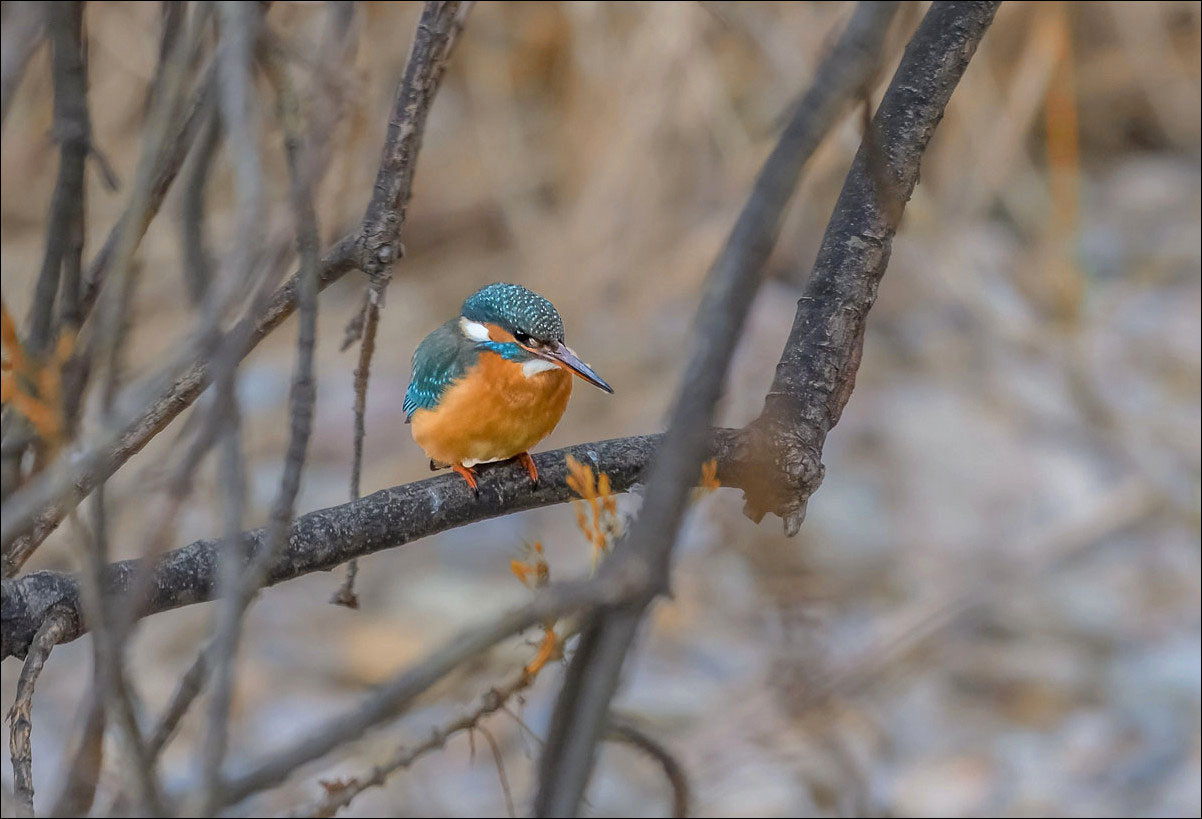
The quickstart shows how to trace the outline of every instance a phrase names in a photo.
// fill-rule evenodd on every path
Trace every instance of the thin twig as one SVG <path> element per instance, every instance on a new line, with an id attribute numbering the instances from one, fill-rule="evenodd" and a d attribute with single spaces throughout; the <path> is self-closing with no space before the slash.
<path id="1" fill-rule="evenodd" d="M 101 392 L 102 417 L 111 427 L 122 369 L 130 306 L 138 277 L 133 257 L 141 235 L 133 226 L 149 219 L 158 156 L 165 138 L 182 107 L 186 75 L 199 48 L 202 21 L 197 14 L 164 62 L 160 90 L 153 101 L 146 138 L 127 212 L 131 217 L 123 226 L 114 246 L 112 268 L 96 319 L 92 356 L 104 377 Z M 94 658 L 98 668 L 98 693 L 113 724 L 117 727 L 129 763 L 121 769 L 130 777 L 139 809 L 158 815 L 163 809 L 157 778 L 148 760 L 124 666 L 124 645 L 127 632 L 104 586 L 104 571 L 108 553 L 108 525 L 103 482 L 92 494 L 93 524 L 91 539 L 79 547 L 85 567 L 83 590 L 90 621 L 95 623 Z"/>
<path id="2" fill-rule="evenodd" d="M 365 434 L 366 396 L 380 312 L 380 291 L 374 286 L 368 285 L 362 317 L 361 338 L 358 362 L 354 372 L 354 421 L 352 463 L 350 478 L 350 501 L 356 500 L 361 496 L 360 485 Z M 347 563 L 344 581 L 330 602 L 354 609 L 358 609 L 359 603 L 354 587 L 358 569 L 357 558 Z"/>
<path id="3" fill-rule="evenodd" d="M 260 125 L 253 72 L 255 46 L 263 23 L 261 8 L 253 4 L 220 3 L 219 98 L 221 118 L 227 132 L 230 158 L 235 180 L 235 211 L 238 224 L 230 262 L 235 279 L 244 279 L 254 269 L 259 228 L 264 212 L 263 173 L 258 146 Z M 199 770 L 199 815 L 210 815 L 221 787 L 221 767 L 226 753 L 236 657 L 246 589 L 242 571 L 251 555 L 243 554 L 240 536 L 245 502 L 243 491 L 245 472 L 237 428 L 223 433 L 222 458 L 222 485 L 226 487 L 225 514 L 225 540 L 219 565 L 219 593 L 224 599 L 216 613 L 214 629 L 214 690 L 209 700 L 201 753 L 197 755 Z M 221 399 L 213 409 L 231 417 L 239 417 L 235 365 L 224 367 L 219 384 Z"/>
<path id="4" fill-rule="evenodd" d="M 516 817 L 516 812 L 508 779 L 505 771 L 501 752 L 495 738 L 486 726 L 477 724 L 473 730 L 478 730 L 485 738 L 489 745 L 497 771 L 506 807 L 508 817 Z"/>
<path id="5" fill-rule="evenodd" d="M 341 745 L 359 738 L 367 731 L 399 712 L 462 663 L 512 635 L 575 611 L 588 611 L 599 605 L 611 605 L 643 591 L 649 582 L 648 575 L 639 573 L 639 567 L 627 565 L 628 571 L 613 572 L 584 581 L 555 583 L 538 590 L 530 602 L 483 625 L 465 630 L 419 662 L 382 684 L 357 707 L 327 720 L 314 731 L 264 759 L 227 782 L 225 794 L 229 805 L 280 782 L 298 767 L 323 756 Z"/>
<path id="6" fill-rule="evenodd" d="M 3 59 L 0 65 L 0 124 L 5 119 L 29 60 L 42 42 L 41 33 L 45 22 L 44 15 L 46 4 L 21 0 L 5 4 L 7 15 L 3 29 L 3 45 L 0 49 Z"/>
<path id="7" fill-rule="evenodd" d="M 163 815 L 164 808 L 156 775 L 148 760 L 124 666 L 124 638 L 113 625 L 117 619 L 113 598 L 106 593 L 103 578 L 104 565 L 109 553 L 107 509 L 105 487 L 100 485 L 91 497 L 92 523 L 89 537 L 80 538 L 75 547 L 84 566 L 82 592 L 84 617 L 93 625 L 93 661 L 96 667 L 95 681 L 96 693 L 106 711 L 106 719 L 117 728 L 120 747 L 126 758 L 121 771 L 130 779 L 139 809 L 147 815 Z"/>
<path id="8" fill-rule="evenodd" d="M 186 106 L 187 113 L 180 117 L 176 116 L 162 127 L 171 128 L 170 137 L 157 143 L 160 151 L 152 161 L 154 169 L 145 206 L 135 210 L 132 201 L 110 231 L 104 243 L 85 271 L 81 301 L 83 311 L 86 316 L 93 307 L 115 256 L 118 240 L 127 226 L 132 230 L 135 244 L 141 240 L 175 180 L 199 131 L 216 94 L 217 76 L 217 65 L 214 60 L 204 71 Z M 167 64 L 161 64 L 155 72 L 160 85 L 150 109 L 159 104 L 164 94 L 164 74 Z"/>
<path id="9" fill-rule="evenodd" d="M 606 735 L 607 739 L 628 744 L 648 755 L 660 765 L 672 790 L 672 815 L 681 819 L 689 814 L 690 790 L 687 777 L 682 766 L 669 749 L 636 726 L 632 720 L 611 716 Z"/>
<path id="10" fill-rule="evenodd" d="M 389 759 L 373 768 L 365 774 L 331 782 L 322 781 L 326 793 L 321 800 L 297 808 L 283 815 L 290 817 L 329 817 L 350 804 L 359 794 L 368 789 L 382 786 L 391 775 L 410 766 L 419 758 L 442 747 L 454 735 L 475 730 L 485 718 L 499 712 L 504 713 L 513 719 L 523 731 L 542 742 L 521 719 L 509 708 L 509 703 L 531 687 L 541 669 L 532 672 L 526 667 L 504 684 L 488 690 L 476 706 L 458 714 L 430 732 L 426 739 L 414 746 L 399 747 Z M 571 622 L 559 639 L 562 643 L 578 633 L 579 619 Z"/>
<path id="11" fill-rule="evenodd" d="M 32 772 L 32 744 L 31 740 L 32 724 L 32 698 L 38 677 L 51 651 L 59 642 L 66 629 L 70 614 L 64 610 L 55 610 L 44 622 L 36 634 L 19 676 L 13 705 L 7 714 L 10 725 L 10 753 L 13 770 L 14 797 L 23 815 L 34 816 L 34 788 Z"/>
<path id="12" fill-rule="evenodd" d="M 437 88 L 447 61 L 472 7 L 472 2 L 427 2 L 423 8 L 409 61 L 390 123 L 384 154 L 370 201 L 363 219 L 361 265 L 369 277 L 363 309 L 348 326 L 343 345 L 344 349 L 361 336 L 360 352 L 354 375 L 354 409 L 353 456 L 350 480 L 350 500 L 359 499 L 365 424 L 366 399 L 376 335 L 386 289 L 391 279 L 395 262 L 404 254 L 400 236 L 405 220 L 423 129 L 406 127 L 410 110 L 428 110 L 430 96 Z M 354 585 L 358 570 L 357 560 L 350 560 L 344 580 L 330 601 L 353 609 L 359 607 Z"/>
<path id="13" fill-rule="evenodd" d="M 180 722 L 190 706 L 202 689 L 208 671 L 210 647 L 200 651 L 179 682 L 166 709 L 148 738 L 146 751 L 152 760 L 156 760 L 173 736 Z"/>
<path id="14" fill-rule="evenodd" d="M 232 588 L 224 609 L 222 627 L 217 631 L 215 685 L 212 701 L 219 705 L 210 712 L 210 730 L 216 721 L 227 722 L 232 683 L 233 660 L 236 654 L 242 614 L 252 598 L 266 579 L 268 570 L 284 547 L 295 512 L 295 504 L 311 431 L 316 396 L 313 359 L 316 342 L 317 314 L 318 227 L 307 177 L 300 168 L 303 145 L 300 105 L 284 67 L 274 50 L 263 49 L 264 62 L 277 89 L 279 114 L 283 129 L 298 253 L 301 261 L 301 276 L 298 284 L 299 322 L 296 365 L 291 392 L 290 433 L 283 472 L 266 539 L 259 552 L 253 555 L 248 572 L 234 563 L 235 576 L 241 577 L 240 583 Z M 201 802 L 205 814 L 220 800 L 220 759 L 220 755 L 209 774 L 215 778 Z"/>
<path id="15" fill-rule="evenodd" d="M 68 763 L 60 769 L 67 772 L 60 794 L 55 800 L 48 816 L 86 816 L 90 810 L 94 799 L 103 760 L 103 744 L 106 719 L 104 704 L 100 694 L 100 682 L 97 669 L 94 668 L 91 689 L 87 695 L 78 747 Z"/>
<path id="16" fill-rule="evenodd" d="M 203 301 L 211 279 L 212 262 L 207 248 L 205 194 L 213 163 L 221 143 L 223 132 L 217 107 L 213 106 L 205 119 L 197 146 L 185 173 L 180 210 L 180 229 L 184 278 L 190 301 L 197 306 Z"/>
<path id="17" fill-rule="evenodd" d="M 160 3 L 160 31 L 158 55 L 159 65 L 164 64 L 171 54 L 181 34 L 185 20 L 187 8 L 186 3 L 166 1 Z M 156 77 L 148 86 L 146 96 L 145 109 L 149 110 L 151 104 L 159 90 L 159 84 Z"/>

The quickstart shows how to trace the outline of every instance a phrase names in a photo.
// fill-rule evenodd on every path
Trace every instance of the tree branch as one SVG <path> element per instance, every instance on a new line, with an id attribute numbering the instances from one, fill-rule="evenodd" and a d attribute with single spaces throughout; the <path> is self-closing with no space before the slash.
<path id="1" fill-rule="evenodd" d="M 380 266 L 399 252 L 399 232 L 411 188 L 421 134 L 453 44 L 462 22 L 460 3 L 448 12 L 446 3 L 436 3 L 446 24 L 437 29 L 419 27 L 393 108 L 377 181 L 375 196 L 360 228 L 337 241 L 323 257 L 318 272 L 319 291 L 353 269 L 361 269 L 370 275 L 379 275 Z M 201 358 L 187 367 L 154 380 L 167 382 L 154 399 L 137 405 L 142 407 L 76 457 L 38 476 L 7 502 L 0 530 L 4 577 L 10 577 L 76 505 L 193 403 L 209 384 L 212 366 Z M 266 309 L 239 322 L 226 336 L 250 332 L 243 357 L 293 313 L 297 305 L 298 273 L 276 291 Z M 198 98 L 192 105 L 187 122 L 200 122 L 204 102 Z M 105 249 L 91 267 L 102 269 Z M 202 87 L 211 86 L 211 68 Z"/>
<path id="2" fill-rule="evenodd" d="M 52 649 L 60 642 L 68 621 L 68 615 L 53 610 L 37 631 L 30 650 L 19 676 L 14 704 L 8 713 L 8 720 L 11 726 L 10 739 L 10 753 L 13 770 L 14 796 L 23 815 L 34 816 L 34 788 L 32 770 L 32 698 L 38 677 Z"/>
<path id="3" fill-rule="evenodd" d="M 54 82 L 54 134 L 60 146 L 59 170 L 51 202 L 42 267 L 38 278 L 30 314 L 28 347 L 34 354 L 43 355 L 55 333 L 54 308 L 60 286 L 60 273 L 67 272 L 63 288 L 63 299 L 77 304 L 82 243 L 85 162 L 90 148 L 90 124 L 87 99 L 87 81 L 83 39 L 83 3 L 67 2 L 46 7 L 48 33 L 52 46 Z"/>
<path id="4" fill-rule="evenodd" d="M 905 205 L 917 184 L 921 158 L 952 94 L 1000 2 L 936 2 L 912 38 L 847 177 L 828 226 L 761 416 L 748 427 L 739 479 L 748 484 L 746 513 L 756 522 L 770 511 L 784 519 L 786 532 L 796 534 L 804 518 L 806 503 L 823 479 L 821 452 L 828 432 L 836 424 L 853 388 L 862 350 L 865 323 L 889 259 L 891 244 Z"/>
<path id="5" fill-rule="evenodd" d="M 704 459 L 705 433 L 723 386 L 736 343 L 803 167 L 849 104 L 875 73 L 885 35 L 898 4 L 861 2 L 832 52 L 824 59 L 776 145 L 759 172 L 752 191 L 710 273 L 705 296 L 698 312 L 693 350 L 661 450 L 651 468 L 646 501 L 630 533 L 616 546 L 614 558 L 643 561 L 654 580 L 643 597 L 596 613 L 584 631 L 565 678 L 540 761 L 540 782 L 533 809 L 536 816 L 575 816 L 593 768 L 596 746 L 603 738 L 623 663 L 645 612 L 656 595 L 668 591 L 670 561 L 691 487 Z"/>
<path id="6" fill-rule="evenodd" d="M 316 571 L 328 571 L 350 560 L 458 527 L 520 511 L 563 503 L 575 496 L 565 483 L 567 454 L 611 476 L 614 492 L 627 492 L 639 479 L 661 436 L 651 435 L 588 443 L 533 456 L 540 472 L 540 485 L 532 491 L 525 470 L 508 464 L 482 468 L 479 498 L 455 475 L 443 475 L 373 493 L 360 500 L 303 515 L 294 522 L 282 555 L 271 565 L 266 584 L 273 585 Z M 42 571 L 3 581 L 0 602 L 0 657 L 25 656 L 36 629 L 57 604 L 72 615 L 62 641 L 74 640 L 88 631 L 83 621 L 78 576 L 69 573 Z M 168 553 L 153 564 L 143 616 L 214 599 L 217 591 L 218 559 L 222 539 L 201 540 Z M 127 560 L 108 565 L 105 575 L 106 592 L 115 596 L 127 593 L 144 565 L 144 560 Z M 722 469 L 731 465 L 730 456 L 736 447 L 734 431 L 724 430 L 715 433 L 712 453 Z M 246 553 L 257 551 L 266 536 L 264 528 L 243 534 Z"/>
<path id="7" fill-rule="evenodd" d="M 5 4 L 7 14 L 3 29 L 3 46 L 0 50 L 3 58 L 0 64 L 0 124 L 5 119 L 29 60 L 42 42 L 41 33 L 44 26 L 45 5 L 27 0 Z"/>
<path id="8" fill-rule="evenodd" d="M 359 499 L 367 394 L 376 333 L 387 287 L 390 282 L 395 262 L 404 253 L 399 238 L 405 220 L 422 133 L 421 129 L 406 128 L 403 118 L 396 115 L 420 107 L 424 97 L 427 106 L 468 14 L 474 2 L 429 2 L 424 7 L 417 28 L 428 36 L 416 38 L 388 131 L 389 136 L 363 223 L 360 265 L 370 279 L 362 312 L 352 321 L 343 344 L 343 350 L 353 341 L 357 332 L 361 337 L 358 365 L 354 371 L 354 404 L 353 449 L 350 479 L 350 499 Z M 357 609 L 358 599 L 353 587 L 358 569 L 357 561 L 353 559 L 348 564 L 344 581 L 331 599 L 333 603 Z M 438 71 L 423 81 L 418 72 L 425 63 L 438 66 Z"/>
<path id="9" fill-rule="evenodd" d="M 744 488 L 752 516 L 775 512 L 796 532 L 809 496 L 822 480 L 821 449 L 852 389 L 865 325 L 905 201 L 913 190 L 923 150 L 998 4 L 936 2 L 915 34 L 847 178 L 761 417 L 746 430 L 705 432 L 727 368 L 729 354 L 699 339 L 661 456 L 656 460 L 645 510 L 630 538 L 596 578 L 584 583 L 556 584 L 540 591 L 535 601 L 465 634 L 372 692 L 361 705 L 223 783 L 220 801 L 226 805 L 280 781 L 298 766 L 323 755 L 394 714 L 458 664 L 517 631 L 568 611 L 591 612 L 596 626 L 582 643 L 557 713 L 544 763 L 539 812 L 574 811 L 585 784 L 622 661 L 644 608 L 667 585 L 668 565 L 683 502 L 708 447 L 725 485 Z M 569 454 L 610 475 L 614 492 L 628 491 L 642 477 L 662 436 L 642 436 L 587 444 L 534 456 L 543 480 L 533 491 L 522 469 L 508 464 L 483 469 L 478 498 L 455 476 L 441 476 L 387 490 L 294 520 L 282 553 L 267 572 L 270 585 L 465 524 L 569 500 L 564 457 Z M 699 326 L 728 343 L 736 335 L 754 292 L 754 281 L 768 253 L 800 165 L 820 136 L 828 105 L 845 103 L 844 84 L 859 88 L 857 77 L 843 73 L 809 114 L 817 131 L 792 133 L 793 160 L 756 180 L 760 211 L 748 206 L 713 271 Z M 394 207 L 366 215 L 361 230 L 341 240 L 318 275 L 322 286 L 356 265 L 379 277 L 400 254 L 399 231 L 415 158 L 398 147 L 411 126 L 420 134 L 446 51 L 419 47 L 430 30 L 420 27 L 409 62 L 423 62 L 426 69 L 404 79 L 418 89 L 409 108 L 394 111 L 375 196 Z M 5 510 L 2 541 L 6 547 L 57 515 L 57 520 L 200 395 L 209 378 L 206 363 L 197 363 L 151 406 L 114 434 L 113 447 L 95 449 L 52 482 L 26 487 Z M 142 571 L 151 578 L 144 614 L 213 599 L 218 590 L 220 540 L 191 543 L 152 562 L 126 561 L 105 566 L 101 584 L 106 596 L 126 594 Z M 0 610 L 0 657 L 25 656 L 51 611 L 64 611 L 62 642 L 85 634 L 78 576 L 42 571 L 4 582 Z M 247 352 L 291 312 L 296 303 L 295 279 L 279 291 L 266 312 L 249 316 L 238 326 L 250 328 Z M 263 529 L 242 534 L 241 555 L 260 553 L 269 536 Z M 561 786 L 546 773 L 562 766 L 554 756 L 572 741 L 568 780 Z M 599 713 L 590 730 L 573 739 L 579 713 Z M 599 684 L 585 689 L 593 661 L 600 663 Z M 394 182 L 405 195 L 391 197 Z M 384 166 L 397 170 L 385 179 Z"/>
<path id="10" fill-rule="evenodd" d="M 690 802 L 690 790 L 688 778 L 681 764 L 673 755 L 670 750 L 643 731 L 633 721 L 612 714 L 606 739 L 627 744 L 639 750 L 660 765 L 672 791 L 672 816 L 682 819 L 688 815 Z"/>

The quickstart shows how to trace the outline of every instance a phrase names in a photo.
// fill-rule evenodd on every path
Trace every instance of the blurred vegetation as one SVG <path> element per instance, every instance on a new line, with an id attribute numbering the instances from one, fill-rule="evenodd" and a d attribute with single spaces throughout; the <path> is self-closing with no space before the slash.
<path id="1" fill-rule="evenodd" d="M 1108 3 L 1005 3 L 936 133 L 872 315 L 857 389 L 825 452 L 827 477 L 796 540 L 742 519 L 735 493 L 719 491 L 698 504 L 685 536 L 674 600 L 659 607 L 620 704 L 654 722 L 691 777 L 699 814 L 1199 814 L 1200 486 L 1202 8 L 1195 2 Z M 792 101 L 849 13 L 851 4 L 706 2 L 620 3 L 482 3 L 473 11 L 427 128 L 399 271 L 388 293 L 369 398 L 364 493 L 428 474 L 399 411 L 413 347 L 480 284 L 514 280 L 548 296 L 564 315 L 571 344 L 617 388 L 615 397 L 581 389 L 547 447 L 657 429 L 675 387 L 702 279 Z M 444 636 L 527 593 L 508 572 L 524 541 L 540 541 L 556 577 L 587 569 L 592 551 L 564 506 L 482 524 L 364 561 L 358 613 L 324 605 L 337 579 L 312 576 L 267 592 L 249 618 L 233 746 L 251 755 L 297 735 Z M 359 219 L 372 184 L 387 113 L 417 15 L 417 4 L 360 4 L 355 15 L 355 63 L 335 78 L 346 100 L 317 204 L 323 239 L 331 241 Z M 851 115 L 810 164 L 740 349 L 722 413 L 735 426 L 755 416 L 860 132 Z M 0 171 L 3 295 L 19 321 L 30 305 L 56 166 L 48 49 L 36 51 L 4 124 Z M 93 136 L 121 180 L 132 179 L 159 40 L 158 4 L 93 2 L 86 7 Z M 318 357 L 318 417 L 299 510 L 344 502 L 350 453 L 353 352 L 338 353 L 343 326 L 358 304 L 361 282 L 351 275 L 322 295 Z M 491 760 L 460 739 L 351 805 L 350 814 L 497 814 L 504 808 Z M 293 332 L 278 332 L 253 353 L 241 371 L 252 524 L 266 519 L 281 460 Z M 139 373 L 194 322 L 183 279 L 174 193 L 143 243 L 130 369 Z M 436 699 L 256 804 L 256 813 L 284 809 L 313 794 L 316 779 L 367 767 L 530 658 L 534 646 L 517 646 L 442 687 Z M 35 773 L 51 778 L 74 733 L 89 657 L 83 640 L 56 650 L 35 699 Z M 147 621 L 133 646 L 145 708 L 158 712 L 208 624 L 204 606 Z M 176 458 L 170 429 L 110 483 L 116 556 L 136 544 L 157 483 Z M 661 781 L 636 753 L 608 750 L 589 798 L 594 813 L 639 814 L 667 802 Z M 302 66 L 322 31 L 323 3 L 273 3 L 268 16 Z M 524 799 L 537 752 L 524 729 L 501 714 L 493 726 L 515 794 Z M 219 531 L 218 488 L 210 466 L 176 536 L 178 545 Z M 209 188 L 213 248 L 227 248 L 235 231 L 230 164 L 218 161 Z M 87 191 L 88 259 L 125 204 L 91 169 Z M 274 124 L 265 121 L 262 138 L 275 226 L 287 225 L 287 181 Z M 198 725 L 190 722 L 164 760 L 169 786 L 186 784 Z M 528 694 L 522 718 L 537 735 L 548 719 L 551 667 Z M 924 4 L 909 4 L 895 28 L 879 81 L 883 87 Z M 27 567 L 75 568 L 61 531 Z M 18 665 L 6 660 L 2 695 L 10 702 Z M 638 498 L 620 498 L 617 511 L 630 515 Z"/>

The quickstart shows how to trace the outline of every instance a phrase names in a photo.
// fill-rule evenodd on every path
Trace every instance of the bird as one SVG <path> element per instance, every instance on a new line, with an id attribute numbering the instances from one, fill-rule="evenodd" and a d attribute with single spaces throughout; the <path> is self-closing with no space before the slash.
<path id="1" fill-rule="evenodd" d="M 430 332 L 416 348 L 403 408 L 414 439 L 430 459 L 431 470 L 450 466 L 478 494 L 476 465 L 517 458 L 537 487 L 538 470 L 528 451 L 552 432 L 567 409 L 574 375 L 612 395 L 613 388 L 565 344 L 563 320 L 550 300 L 520 285 L 501 282 L 483 287 L 464 300 L 460 314 Z"/>

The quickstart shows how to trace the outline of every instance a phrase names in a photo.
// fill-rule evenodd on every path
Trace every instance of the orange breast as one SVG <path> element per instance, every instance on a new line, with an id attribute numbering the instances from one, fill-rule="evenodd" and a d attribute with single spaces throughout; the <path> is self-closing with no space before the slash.
<path id="1" fill-rule="evenodd" d="M 529 450 L 551 433 L 564 413 L 571 393 L 572 379 L 570 374 L 559 368 L 526 376 L 521 365 L 490 352 L 482 352 L 474 367 L 445 391 L 436 408 L 415 410 L 411 420 L 412 436 L 430 458 L 442 463 L 469 465 L 506 459 Z"/>

